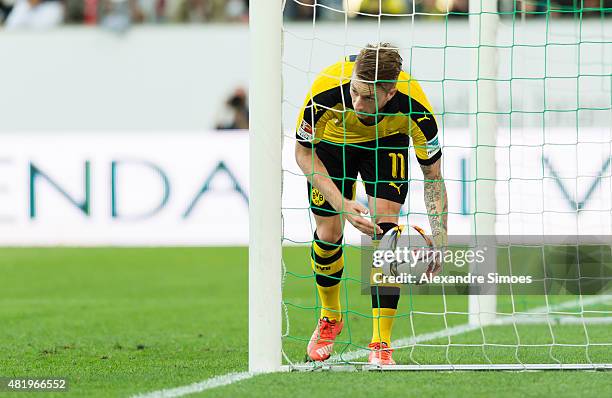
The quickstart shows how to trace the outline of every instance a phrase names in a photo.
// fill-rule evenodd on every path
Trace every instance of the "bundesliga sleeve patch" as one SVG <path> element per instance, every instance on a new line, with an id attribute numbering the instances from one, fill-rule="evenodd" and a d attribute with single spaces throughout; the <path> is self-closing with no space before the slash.
<path id="1" fill-rule="evenodd" d="M 297 134 L 302 138 L 307 141 L 313 141 L 314 136 L 313 135 L 313 130 L 310 124 L 308 124 L 304 119 L 298 129 Z"/>
<path id="2" fill-rule="evenodd" d="M 440 147 L 438 138 L 437 136 L 426 142 L 428 143 L 427 144 L 427 152 L 428 158 L 430 158 L 434 155 L 440 151 Z"/>

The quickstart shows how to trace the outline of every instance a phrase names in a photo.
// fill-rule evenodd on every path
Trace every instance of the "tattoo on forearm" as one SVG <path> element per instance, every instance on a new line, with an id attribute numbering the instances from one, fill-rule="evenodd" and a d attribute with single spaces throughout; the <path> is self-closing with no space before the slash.
<path id="1" fill-rule="evenodd" d="M 425 177 L 424 188 L 424 198 L 430 224 L 432 231 L 432 235 L 437 246 L 445 246 L 447 243 L 447 231 L 448 203 L 446 189 L 442 175 L 429 175 Z"/>

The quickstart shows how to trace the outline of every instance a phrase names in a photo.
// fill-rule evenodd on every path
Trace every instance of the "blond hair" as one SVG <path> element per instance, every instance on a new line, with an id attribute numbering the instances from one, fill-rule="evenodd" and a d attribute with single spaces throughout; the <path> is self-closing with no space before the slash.
<path id="1" fill-rule="evenodd" d="M 360 52 L 355 61 L 354 72 L 354 77 L 361 81 L 374 83 L 375 82 L 382 81 L 381 85 L 388 86 L 393 86 L 401 71 L 402 65 L 402 59 L 397 49 L 393 47 L 388 43 L 381 43 L 377 45 L 369 44 Z"/>

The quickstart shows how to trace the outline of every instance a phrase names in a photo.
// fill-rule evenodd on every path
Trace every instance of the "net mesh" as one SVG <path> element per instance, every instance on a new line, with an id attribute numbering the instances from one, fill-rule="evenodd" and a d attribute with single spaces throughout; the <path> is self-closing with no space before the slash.
<path id="1" fill-rule="evenodd" d="M 495 234 L 511 242 L 497 249 L 497 268 L 508 269 L 527 263 L 540 267 L 542 280 L 559 278 L 547 273 L 552 245 L 523 245 L 515 236 L 586 235 L 609 239 L 612 234 L 612 38 L 611 5 L 607 1 L 558 3 L 498 1 L 496 43 L 482 42 L 471 33 L 467 17 L 482 16 L 468 11 L 467 2 L 439 2 L 320 0 L 287 0 L 285 6 L 283 61 L 283 122 L 285 131 L 283 161 L 283 352 L 286 363 L 303 366 L 307 344 L 320 315 L 321 304 L 310 259 L 315 223 L 311 211 L 305 176 L 294 160 L 295 121 L 317 75 L 329 65 L 358 52 L 368 43 L 390 42 L 399 49 L 404 61 L 402 68 L 419 81 L 434 110 L 443 149 L 443 173 L 449 200 L 449 235 L 473 235 L 478 229 L 476 214 L 484 212 L 474 188 L 480 174 L 470 171 L 470 161 L 478 149 L 478 124 L 470 129 L 470 117 L 493 114 L 497 128 L 495 150 Z M 514 294 L 512 290 L 496 296 L 495 320 L 489 326 L 469 322 L 470 306 L 467 295 L 418 295 L 409 288 L 401 297 L 393 329 L 394 360 L 401 365 L 445 365 L 480 364 L 493 368 L 498 364 L 612 364 L 612 337 L 609 332 L 612 315 L 612 297 L 606 288 L 593 295 L 547 291 L 537 295 Z M 367 358 L 372 326 L 371 297 L 363 291 L 363 250 L 360 233 L 347 223 L 344 228 L 345 269 L 340 281 L 342 314 L 345 323 L 328 364 L 364 363 Z M 430 228 L 423 197 L 424 178 L 411 145 L 406 180 L 408 195 L 399 215 L 399 223 Z M 468 98 L 479 97 L 479 83 L 487 79 L 495 84 L 494 110 L 487 105 L 471 111 Z M 496 64 L 495 77 L 487 77 L 472 68 L 470 62 L 485 49 L 493 49 Z M 596 255 L 600 257 L 599 279 L 607 282 L 610 274 L 603 264 L 611 253 L 610 243 L 596 246 Z M 363 182 L 357 178 L 357 199 L 367 205 Z M 570 278 L 581 279 L 578 255 L 575 272 Z M 577 243 L 571 247 L 578 252 L 583 247 Z"/>

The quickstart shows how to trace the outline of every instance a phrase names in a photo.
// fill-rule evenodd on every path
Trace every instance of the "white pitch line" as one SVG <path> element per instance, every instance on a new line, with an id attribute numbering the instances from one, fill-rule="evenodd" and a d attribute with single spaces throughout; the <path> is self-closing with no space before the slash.
<path id="1" fill-rule="evenodd" d="M 168 398 L 179 397 L 204 391 L 210 389 L 227 385 L 254 377 L 257 374 L 246 372 L 242 372 L 238 373 L 231 373 L 214 377 L 203 381 L 184 386 L 156 391 L 148 393 L 140 394 L 134 396 L 131 398 Z"/>
<path id="2" fill-rule="evenodd" d="M 400 348 L 404 346 L 408 346 L 422 342 L 434 340 L 439 338 L 453 336 L 469 332 L 481 328 L 478 326 L 467 324 L 463 324 L 454 327 L 411 337 L 403 338 L 393 341 L 394 342 L 390 345 L 395 348 Z M 353 351 L 348 351 L 342 354 L 338 354 L 331 357 L 329 361 L 352 361 L 370 354 L 370 350 L 366 349 L 360 349 Z"/>
<path id="3" fill-rule="evenodd" d="M 146 393 L 133 396 L 132 398 L 164 398 L 179 397 L 190 394 L 198 393 L 210 389 L 231 384 L 243 380 L 251 378 L 257 374 L 246 372 L 240 373 L 232 373 L 211 378 L 200 382 L 185 386 Z M 439 331 L 418 335 L 413 337 L 396 340 L 394 345 L 405 345 L 413 343 L 417 343 L 468 332 L 480 327 L 466 324 Z M 350 361 L 364 356 L 368 354 L 370 350 L 361 349 L 353 351 L 348 351 L 342 355 L 334 355 L 330 358 L 330 362 L 341 360 L 346 361 Z"/>
<path id="4" fill-rule="evenodd" d="M 482 328 L 477 324 L 462 324 L 457 326 L 437 331 L 399 339 L 392 342 L 391 346 L 397 349 L 404 348 L 423 342 L 434 340 L 439 338 L 450 337 L 470 332 Z M 520 314 L 526 318 L 529 314 L 538 314 L 550 311 L 552 312 L 573 307 L 578 307 L 580 304 L 580 300 L 570 300 L 555 305 L 536 307 Z M 370 351 L 366 349 L 358 349 L 360 350 L 350 351 L 330 357 L 330 362 L 339 361 L 351 361 L 368 355 Z M 593 296 L 582 298 L 582 306 L 611 300 L 612 296 L 603 295 L 601 296 Z M 512 317 L 502 318 L 493 324 L 484 326 L 496 326 L 510 324 L 517 320 L 517 316 Z M 555 319 L 551 318 L 551 323 L 555 323 Z M 580 323 L 580 318 L 574 323 Z M 547 323 L 545 319 L 540 323 Z M 601 321 L 603 324 L 608 322 Z"/>
<path id="5" fill-rule="evenodd" d="M 247 372 L 240 372 L 238 373 L 231 373 L 214 377 L 203 381 L 184 386 L 145 393 L 132 396 L 132 398 L 171 398 L 184 396 L 227 385 L 251 378 L 258 374 Z M 480 325 L 463 324 L 453 327 L 437 331 L 400 339 L 394 341 L 392 346 L 398 348 L 446 337 L 454 336 L 480 329 Z M 368 355 L 369 350 L 363 349 L 352 351 L 347 351 L 341 355 L 337 354 L 330 357 L 330 362 L 341 361 L 351 361 Z M 546 311 L 553 311 L 579 306 L 581 301 L 575 301 L 571 300 L 557 305 L 537 307 L 525 313 L 538 313 Z M 592 304 L 612 299 L 612 296 L 594 296 L 582 299 L 582 305 Z M 502 320 L 490 326 L 492 326 L 511 323 L 512 317 L 507 320 Z"/>

